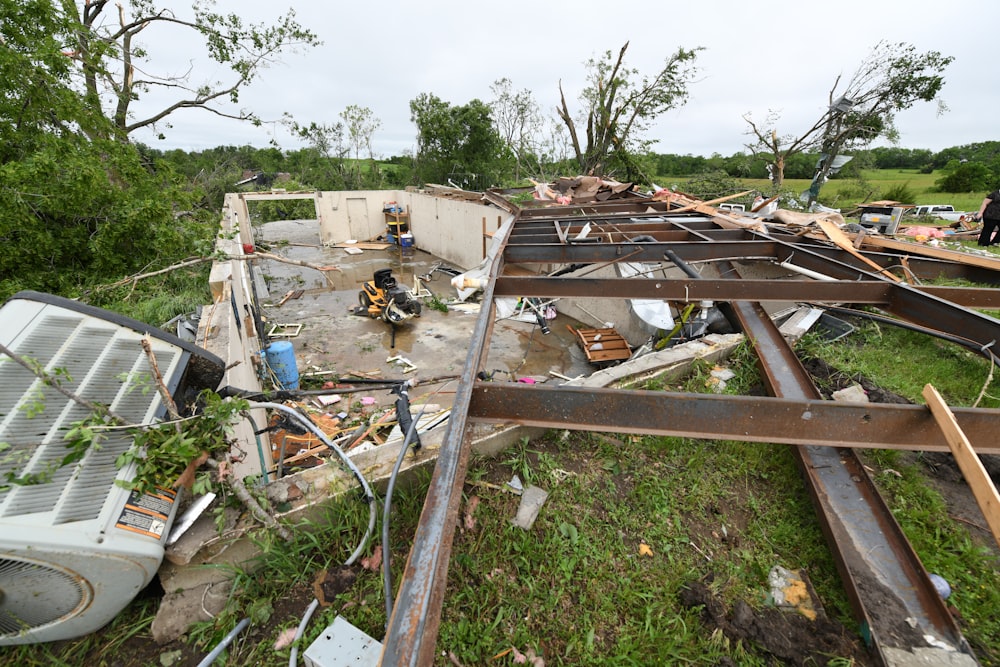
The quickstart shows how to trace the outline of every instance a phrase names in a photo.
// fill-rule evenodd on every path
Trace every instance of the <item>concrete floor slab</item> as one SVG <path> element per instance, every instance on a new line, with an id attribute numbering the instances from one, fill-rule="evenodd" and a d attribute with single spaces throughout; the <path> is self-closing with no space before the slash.
<path id="1" fill-rule="evenodd" d="M 391 268 L 398 283 L 413 288 L 415 277 L 429 273 L 442 260 L 417 248 L 393 246 L 386 250 L 365 250 L 360 254 L 348 254 L 344 248 L 322 246 L 316 221 L 265 222 L 257 229 L 258 247 L 290 259 L 339 270 L 327 271 L 329 283 L 320 271 L 267 259 L 256 260 L 256 269 L 266 332 L 273 324 L 302 325 L 299 335 L 288 339 L 293 344 L 300 374 L 335 371 L 342 376 L 356 371 L 368 377 L 395 378 L 427 378 L 458 375 L 463 371 L 470 338 L 478 316 L 476 308 L 439 311 L 425 305 L 419 318 L 413 318 L 397 328 L 394 337 L 390 326 L 384 322 L 353 314 L 362 285 L 378 269 Z M 593 371 L 576 339 L 566 326 L 585 326 L 573 319 L 560 314 L 549 325 L 551 333 L 544 336 L 537 325 L 513 320 L 496 321 L 485 371 L 494 373 L 497 380 L 526 377 L 551 377 L 551 371 L 573 378 Z M 446 274 L 436 271 L 423 286 L 443 302 L 455 301 L 456 293 Z M 437 391 L 432 401 L 449 407 L 456 385 L 420 385 L 410 392 L 413 400 Z M 387 361 L 398 354 L 418 368 L 410 373 L 404 373 L 404 366 Z M 303 290 L 303 295 L 278 306 L 283 296 L 293 290 Z M 393 402 L 385 390 L 377 398 L 380 405 Z M 462 271 L 470 267 L 451 267 Z"/>

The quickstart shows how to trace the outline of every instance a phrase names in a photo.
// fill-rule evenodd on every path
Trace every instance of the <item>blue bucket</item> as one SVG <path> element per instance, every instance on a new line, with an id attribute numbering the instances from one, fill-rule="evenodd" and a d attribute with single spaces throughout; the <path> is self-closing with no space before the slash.
<path id="1" fill-rule="evenodd" d="M 299 375 L 294 351 L 292 343 L 288 341 L 277 341 L 270 344 L 265 350 L 265 356 L 268 364 L 283 389 L 296 391 L 299 387 Z"/>

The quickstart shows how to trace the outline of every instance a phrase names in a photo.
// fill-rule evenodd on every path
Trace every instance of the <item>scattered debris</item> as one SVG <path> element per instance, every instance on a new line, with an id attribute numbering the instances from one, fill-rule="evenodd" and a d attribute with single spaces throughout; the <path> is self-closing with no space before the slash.
<path id="1" fill-rule="evenodd" d="M 578 336 L 581 346 L 589 362 L 596 365 L 612 363 L 629 359 L 632 353 L 630 347 L 624 337 L 613 328 L 591 329 L 575 329 L 569 328 Z"/>
<path id="2" fill-rule="evenodd" d="M 947 580 L 937 574 L 931 573 L 929 577 L 932 583 L 939 594 L 945 600 L 949 598 L 951 594 L 951 587 Z"/>
<path id="3" fill-rule="evenodd" d="M 728 381 L 737 375 L 730 369 L 716 365 L 710 372 L 709 380 L 705 383 L 709 387 L 716 393 L 721 393 L 725 390 Z"/>
<path id="4" fill-rule="evenodd" d="M 731 610 L 727 611 L 720 597 L 710 590 L 710 578 L 706 581 L 692 581 L 681 588 L 679 598 L 683 605 L 692 609 L 701 609 L 702 618 L 710 628 L 719 630 L 732 642 L 753 642 L 785 664 L 800 665 L 828 663 L 830 656 L 859 660 L 855 664 L 868 664 L 868 659 L 864 649 L 857 646 L 853 639 L 855 632 L 821 615 L 814 622 L 800 614 L 788 614 L 773 607 L 755 610 L 744 601 L 737 601 Z"/>
<path id="5" fill-rule="evenodd" d="M 289 290 L 281 299 L 276 305 L 276 307 L 281 307 L 288 301 L 292 299 L 299 299 L 304 294 L 304 290 L 300 289 L 294 290 Z"/>
<path id="6" fill-rule="evenodd" d="M 396 356 L 391 356 L 386 359 L 386 363 L 395 364 L 403 367 L 402 373 L 406 374 L 418 370 L 418 367 L 410 360 L 400 355 L 394 355 Z"/>
<path id="7" fill-rule="evenodd" d="M 527 664 L 533 667 L 545 667 L 545 663 L 543 659 L 535 654 L 534 649 L 530 648 L 523 654 L 515 648 L 512 648 L 513 660 L 515 664 Z"/>
<path id="8" fill-rule="evenodd" d="M 287 338 L 296 337 L 300 334 L 303 324 L 284 324 L 274 323 L 266 335 L 270 338 Z"/>
<path id="9" fill-rule="evenodd" d="M 362 568 L 375 572 L 378 572 L 382 563 L 382 545 L 377 545 L 373 550 L 372 555 L 362 558 L 360 561 Z"/>
<path id="10" fill-rule="evenodd" d="M 832 393 L 833 400 L 842 402 L 853 403 L 868 403 L 869 399 L 867 394 L 862 386 L 856 383 L 844 389 L 838 390 Z"/>
<path id="11" fill-rule="evenodd" d="M 768 581 L 770 588 L 769 601 L 779 608 L 793 609 L 812 621 L 816 620 L 818 613 L 823 611 L 810 586 L 803 570 L 791 571 L 780 566 L 773 566 L 769 572 Z"/>
<path id="12" fill-rule="evenodd" d="M 463 522 L 464 530 L 472 530 L 475 528 L 476 524 L 474 513 L 480 502 L 480 498 L 474 495 L 470 497 L 467 502 Z"/>
<path id="13" fill-rule="evenodd" d="M 335 600 L 336 596 L 350 589 L 357 579 L 357 568 L 349 565 L 342 565 L 328 570 L 324 569 L 319 572 L 313 583 L 313 592 L 322 607 L 330 606 Z"/>
<path id="14" fill-rule="evenodd" d="M 507 488 L 508 487 L 516 493 L 520 495 L 524 490 L 523 484 L 517 474 L 513 475 L 511 480 L 506 483 Z"/>
<path id="15" fill-rule="evenodd" d="M 296 633 L 296 627 L 292 627 L 284 630 L 280 633 L 273 646 L 274 651 L 279 651 L 290 646 L 294 640 Z"/>
<path id="16" fill-rule="evenodd" d="M 544 490 L 538 487 L 532 485 L 525 488 L 521 496 L 521 501 L 517 511 L 516 517 L 512 520 L 512 524 L 525 530 L 530 530 L 534 523 L 542 506 L 547 499 L 548 493 Z"/>

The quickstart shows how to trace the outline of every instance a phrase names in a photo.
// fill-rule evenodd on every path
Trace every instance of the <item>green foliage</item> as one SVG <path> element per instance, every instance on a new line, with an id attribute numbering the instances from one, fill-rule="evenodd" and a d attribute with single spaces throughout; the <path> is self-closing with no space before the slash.
<path id="1" fill-rule="evenodd" d="M 186 419 L 179 425 L 168 423 L 133 431 L 134 445 L 117 458 L 116 465 L 122 468 L 134 463 L 137 467 L 135 476 L 130 482 L 117 482 L 123 487 L 144 493 L 154 490 L 156 486 L 170 485 L 184 472 L 188 465 L 204 452 L 213 457 L 229 451 L 232 428 L 240 414 L 248 409 L 248 403 L 244 400 L 224 399 L 210 390 L 204 390 L 199 396 L 200 411 L 198 415 Z M 203 473 L 195 483 L 196 493 L 205 493 L 211 485 L 209 473 Z M 92 432 L 81 431 L 73 434 L 73 438 L 85 442 L 92 437 Z"/>
<path id="2" fill-rule="evenodd" d="M 430 297 L 425 297 L 424 304 L 431 309 L 444 313 L 450 312 L 447 303 L 441 299 L 438 295 L 432 293 Z"/>
<path id="3" fill-rule="evenodd" d="M 736 193 L 743 190 L 739 181 L 728 176 L 725 172 L 718 171 L 696 175 L 686 181 L 681 187 L 684 192 L 704 200 L 709 200 Z"/>
<path id="4" fill-rule="evenodd" d="M 266 222 L 278 220 L 317 220 L 317 214 L 315 200 L 311 197 L 307 199 L 295 200 L 253 201 L 249 202 L 248 206 L 252 222 L 256 224 Z M 290 192 L 307 191 L 311 189 L 294 180 L 284 180 L 274 185 Z"/>
<path id="5" fill-rule="evenodd" d="M 0 98 L 0 165 L 31 154 L 52 136 L 69 138 L 88 133 L 107 131 L 110 127 L 102 116 L 94 116 L 86 102 L 73 87 L 73 60 L 65 55 L 63 38 L 71 28 L 67 17 L 55 10 L 54 3 L 42 0 L 0 0 L 0 75 L 4 83 L 4 93 Z"/>
<path id="6" fill-rule="evenodd" d="M 70 295 L 77 295 L 87 284 L 116 278 L 154 263 L 166 263 L 186 252 L 203 230 L 192 220 L 174 221 L 173 208 L 189 203 L 188 194 L 177 186 L 170 171 L 151 173 L 140 162 L 137 151 L 128 144 L 102 140 L 88 141 L 77 137 L 60 139 L 50 136 L 38 144 L 34 152 L 0 165 L 0 278 L 0 295 L 5 297 L 17 289 L 28 288 Z"/>
<path id="7" fill-rule="evenodd" d="M 777 129 L 779 114 L 771 111 L 764 121 L 757 122 L 748 114 L 744 116 L 752 140 L 747 146 L 754 154 L 764 157 L 772 165 L 772 181 L 777 188 L 783 184 L 785 164 L 791 156 L 806 151 L 817 151 L 828 156 L 821 166 L 819 180 L 809 196 L 813 198 L 828 175 L 833 159 L 845 151 L 866 146 L 880 136 L 894 142 L 898 137 L 894 122 L 896 114 L 922 101 L 929 102 L 935 100 L 944 84 L 943 71 L 954 59 L 934 50 L 920 54 L 912 44 L 881 42 L 876 44 L 850 80 L 841 89 L 839 73 L 828 96 L 833 103 L 811 127 L 798 134 L 780 135 Z"/>
<path id="8" fill-rule="evenodd" d="M 421 183 L 446 183 L 450 174 L 459 173 L 483 176 L 491 185 L 497 181 L 500 160 L 507 160 L 508 154 L 504 145 L 493 124 L 490 107 L 476 98 L 463 106 L 454 106 L 429 93 L 422 93 L 410 101 L 411 119 L 417 127 L 418 150 L 416 157 L 416 176 Z"/>
<path id="9" fill-rule="evenodd" d="M 113 12 L 112 6 L 104 2 L 88 2 L 82 12 L 72 3 L 52 3 L 71 25 L 66 38 L 75 49 L 73 60 L 82 75 L 86 98 L 95 114 L 102 114 L 112 121 L 120 140 L 139 128 L 154 127 L 177 109 L 206 109 L 225 117 L 260 123 L 256 115 L 239 107 L 239 91 L 254 81 L 262 69 L 288 51 L 321 43 L 315 34 L 296 23 L 293 9 L 270 24 L 250 24 L 239 13 L 221 14 L 214 11 L 212 0 L 194 0 L 187 12 L 171 5 L 161 9 L 153 0 L 137 0 L 125 6 L 117 5 L 118 13 L 113 19 L 103 14 L 105 10 Z M 159 63 L 151 61 L 138 38 L 150 39 L 161 29 L 186 30 L 202 39 L 204 52 L 219 66 L 210 83 L 194 83 L 195 73 L 191 71 L 181 75 L 165 71 Z M 136 117 L 132 105 L 154 87 L 175 93 L 179 98 L 145 117 Z M 134 77 L 135 68 L 143 72 L 141 77 Z M 128 63 L 128 67 L 117 66 L 120 62 Z"/>
<path id="10" fill-rule="evenodd" d="M 892 186 L 886 189 L 881 192 L 880 198 L 887 200 L 903 203 L 911 203 L 916 201 L 916 195 L 914 191 L 910 189 L 908 183 L 903 183 Z"/>
<path id="11" fill-rule="evenodd" d="M 998 179 L 991 169 L 982 163 L 974 162 L 966 162 L 962 163 L 950 162 L 945 169 L 946 174 L 936 181 L 937 187 L 944 192 L 986 192 L 992 190 Z"/>
<path id="12" fill-rule="evenodd" d="M 681 47 L 665 59 L 663 68 L 651 76 L 641 76 L 639 70 L 626 66 L 624 56 L 629 45 L 627 41 L 615 57 L 609 49 L 598 59 L 587 61 L 587 84 L 580 97 L 586 122 L 585 134 L 578 128 L 560 87 L 561 102 L 556 112 L 567 129 L 580 173 L 600 175 L 620 172 L 620 180 L 649 182 L 651 175 L 641 173 L 633 157 L 648 152 L 653 142 L 643 137 L 643 133 L 663 114 L 684 104 L 688 96 L 688 86 L 697 72 L 694 62 L 701 48 L 685 49 Z"/>

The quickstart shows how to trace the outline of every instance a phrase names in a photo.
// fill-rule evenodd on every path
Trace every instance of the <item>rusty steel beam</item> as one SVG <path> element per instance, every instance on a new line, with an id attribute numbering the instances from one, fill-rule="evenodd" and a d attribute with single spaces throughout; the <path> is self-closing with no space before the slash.
<path id="1" fill-rule="evenodd" d="M 949 260 L 909 255 L 895 254 L 885 251 L 859 250 L 863 256 L 884 268 L 900 267 L 904 257 L 909 271 L 904 272 L 897 270 L 900 275 L 914 275 L 920 280 L 934 280 L 942 277 L 962 279 L 986 285 L 1000 285 L 1000 272 L 987 268 Z M 775 233 L 768 235 L 777 240 L 793 244 L 829 258 L 863 268 L 863 264 L 841 248 L 825 244 L 815 240 L 801 238 L 786 234 Z"/>
<path id="2" fill-rule="evenodd" d="M 952 287 L 940 286 L 918 286 L 917 290 L 967 308 L 992 309 L 1000 309 L 1000 289 L 986 288 Z"/>
<path id="3" fill-rule="evenodd" d="M 656 258 L 656 253 L 669 251 L 688 262 L 739 256 L 741 247 L 746 250 L 745 255 L 772 257 L 776 261 L 789 261 L 800 267 L 843 281 L 887 281 L 890 298 L 884 310 L 910 322 L 941 331 L 956 331 L 984 348 L 1000 343 L 1000 321 L 972 311 L 904 284 L 888 282 L 885 278 L 816 253 L 808 248 L 798 248 L 788 243 L 755 241 L 731 242 L 717 241 L 692 243 L 648 243 L 594 244 L 575 246 L 526 246 L 508 247 L 503 254 L 507 261 L 577 263 L 615 261 L 628 257 L 629 261 L 661 261 L 662 255 Z"/>
<path id="4" fill-rule="evenodd" d="M 909 652 L 926 645 L 925 636 L 947 644 L 955 651 L 971 656 L 968 644 L 891 511 L 885 503 L 863 465 L 852 449 L 819 446 L 810 435 L 805 441 L 808 445 L 794 448 L 799 464 L 859 623 L 867 629 L 870 645 L 877 653 L 882 664 L 899 665 L 898 659 L 890 660 L 886 651 L 893 649 Z M 809 375 L 775 325 L 758 303 L 744 301 L 730 304 L 746 335 L 752 340 L 766 385 L 772 395 L 799 400 L 816 400 L 822 398 Z M 918 630 L 919 645 L 899 633 L 900 622 L 908 622 Z"/>
<path id="5" fill-rule="evenodd" d="M 799 445 L 806 442 L 828 446 L 947 452 L 951 450 L 932 415 L 921 405 L 853 404 L 817 399 L 801 399 L 572 387 L 553 387 L 501 382 L 477 382 L 472 394 L 468 417 L 475 422 L 508 422 L 527 426 L 697 438 Z M 1000 410 L 957 408 L 950 409 L 979 454 L 1000 454 L 996 433 Z"/>
<path id="6" fill-rule="evenodd" d="M 691 262 L 713 260 L 722 257 L 775 257 L 780 243 L 770 240 L 752 240 L 748 241 L 724 241 L 693 243 L 653 243 L 532 245 L 507 245 L 502 253 L 507 264 L 549 264 L 598 263 L 615 261 L 637 249 L 640 254 L 628 257 L 631 262 L 658 262 L 663 260 L 664 250 L 670 247 L 683 259 Z"/>
<path id="7" fill-rule="evenodd" d="M 485 362 L 494 321 L 493 284 L 503 267 L 502 255 L 497 255 L 490 268 L 490 281 L 483 293 L 484 304 L 471 337 L 464 367 L 410 552 L 387 627 L 380 664 L 389 667 L 405 666 L 412 667 L 433 665 L 435 649 L 447 581 L 449 561 L 471 446 L 467 431 L 468 410 L 476 375 Z"/>
<path id="8" fill-rule="evenodd" d="M 742 230 L 724 230 L 703 216 L 659 214 L 660 218 L 645 216 L 645 203 L 616 202 L 610 206 L 592 205 L 515 210 L 517 217 L 493 265 L 445 437 L 386 634 L 382 665 L 433 665 L 451 547 L 469 455 L 468 426 L 479 420 L 511 421 L 539 425 L 776 442 L 794 442 L 797 452 L 807 452 L 804 473 L 823 516 L 823 525 L 844 568 L 849 594 L 856 603 L 866 592 L 853 577 L 855 560 L 877 568 L 883 564 L 880 537 L 864 543 L 852 533 L 853 507 L 840 514 L 822 509 L 831 492 L 814 468 L 831 467 L 849 476 L 851 492 L 873 507 L 881 502 L 862 467 L 832 444 L 939 449 L 948 448 L 928 412 L 917 406 L 845 406 L 823 402 L 810 393 L 800 371 L 786 365 L 787 349 L 752 304 L 765 286 L 746 281 L 743 289 L 728 281 L 655 281 L 632 281 L 632 289 L 612 281 L 598 285 L 546 279 L 531 283 L 501 276 L 504 264 L 600 264 L 623 260 L 661 262 L 667 249 L 683 262 L 719 261 L 723 259 L 786 261 L 842 281 L 829 288 L 811 282 L 810 302 L 819 292 L 838 299 L 853 288 L 854 304 L 863 299 L 917 323 L 941 329 L 958 325 L 963 335 L 982 344 L 991 336 L 1000 339 L 1000 323 L 906 286 L 895 285 L 854 264 L 856 259 Z M 759 350 L 769 387 L 786 398 L 767 398 L 633 393 L 611 390 L 552 388 L 476 383 L 475 376 L 484 363 L 492 329 L 493 298 L 506 290 L 537 291 L 545 295 L 576 294 L 583 288 L 606 287 L 601 296 L 635 297 L 642 290 L 674 300 L 686 285 L 688 298 L 727 300 Z M 954 409 L 961 426 L 983 453 L 996 450 L 993 437 L 1000 417 L 996 411 Z M 576 242 L 570 237 L 588 221 L 597 224 L 605 238 L 626 238 L 641 229 L 658 242 Z M 768 281 L 768 301 L 776 293 L 798 299 L 805 284 L 778 288 L 778 281 Z M 924 623 L 925 581 L 906 593 L 908 606 L 916 596 L 919 622 Z M 870 524 L 893 535 L 892 523 L 879 518 Z M 894 537 L 890 537 L 892 557 L 900 556 Z M 914 578 L 890 582 L 909 587 Z M 885 617 L 902 620 L 895 609 Z M 947 627 L 939 633 L 949 640 Z"/>
<path id="9" fill-rule="evenodd" d="M 826 282 L 803 280 L 744 280 L 726 279 L 720 280 L 680 278 L 594 278 L 501 276 L 497 281 L 495 294 L 499 296 L 564 297 L 591 297 L 660 299 L 683 302 L 705 300 L 721 301 L 756 300 L 825 303 L 890 304 L 891 284 L 884 281 L 844 282 Z"/>

